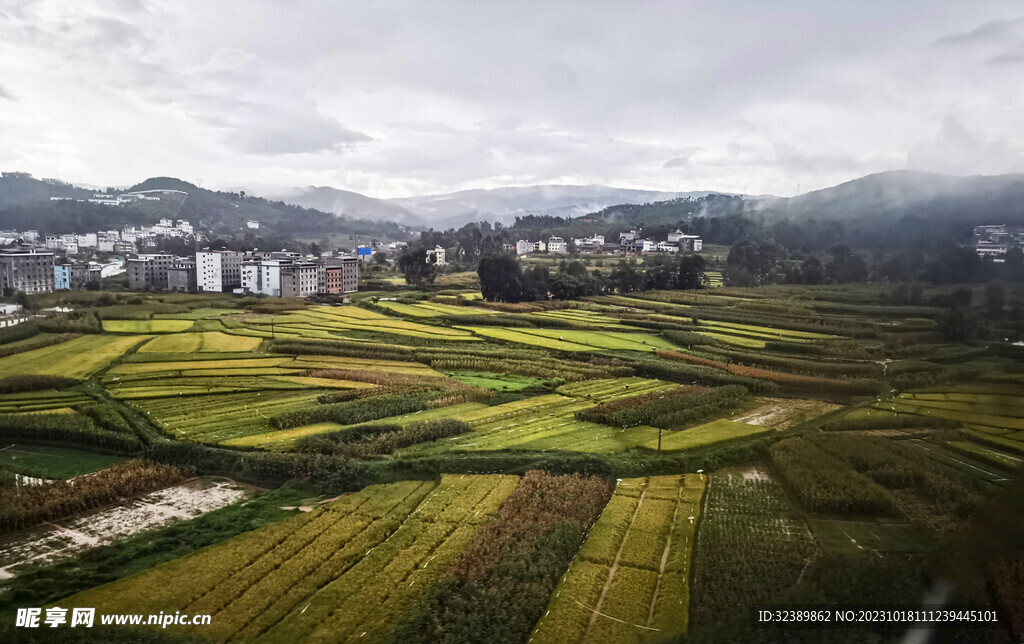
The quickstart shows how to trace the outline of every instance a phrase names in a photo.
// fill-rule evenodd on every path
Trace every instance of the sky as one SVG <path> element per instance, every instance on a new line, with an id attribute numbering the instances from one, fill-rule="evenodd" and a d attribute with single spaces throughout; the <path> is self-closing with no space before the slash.
<path id="1" fill-rule="evenodd" d="M 876 172 L 905 168 L 957 174 L 1024 173 L 1024 6 L 1019 2 L 972 0 L 693 2 L 422 0 L 401 1 L 283 0 L 0 0 L 0 168 L 98 186 L 130 185 L 150 176 L 172 176 L 220 190 L 244 187 L 270 193 L 280 186 L 331 186 L 386 198 L 515 185 L 588 183 L 672 191 L 707 190 L 791 196 Z"/>

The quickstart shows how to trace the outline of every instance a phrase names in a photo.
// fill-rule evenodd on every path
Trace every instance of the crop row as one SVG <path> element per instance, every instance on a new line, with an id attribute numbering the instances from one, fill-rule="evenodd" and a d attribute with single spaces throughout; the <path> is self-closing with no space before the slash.
<path id="1" fill-rule="evenodd" d="M 681 387 L 665 392 L 656 392 L 605 403 L 577 412 L 575 417 L 581 420 L 626 428 L 643 424 L 666 429 L 678 429 L 682 426 L 725 413 L 749 401 L 749 394 L 744 387 L 735 384 L 704 391 Z"/>
<path id="2" fill-rule="evenodd" d="M 394 634 L 395 641 L 524 641 L 543 612 L 551 593 L 611 495 L 613 486 L 598 477 L 554 476 L 531 469 L 526 473 L 502 505 L 498 516 L 485 523 L 466 547 L 464 556 L 447 569 L 449 578 L 436 589 L 416 612 L 397 628 Z"/>
<path id="3" fill-rule="evenodd" d="M 813 443 L 803 438 L 790 438 L 777 443 L 770 448 L 771 459 L 781 473 L 788 487 L 809 511 L 826 514 L 851 514 L 890 517 L 902 517 L 895 499 L 890 492 L 864 475 L 857 472 L 841 460 L 822 450 Z"/>
<path id="4" fill-rule="evenodd" d="M 687 629 L 690 560 L 704 482 L 703 475 L 687 475 L 684 479 L 674 476 L 622 480 L 549 604 L 548 611 L 538 624 L 531 639 L 537 642 L 569 642 L 596 641 L 634 642 L 680 637 Z"/>
<path id="5" fill-rule="evenodd" d="M 470 426 L 462 421 L 451 419 L 440 419 L 431 421 L 411 423 L 403 426 L 395 425 L 371 425 L 352 427 L 338 432 L 319 434 L 300 439 L 295 446 L 295 451 L 359 458 L 382 454 L 387 454 L 408 446 L 463 434 L 470 431 Z"/>
<path id="6" fill-rule="evenodd" d="M 175 484 L 190 476 L 190 472 L 171 466 L 137 460 L 115 465 L 93 474 L 78 477 L 73 481 L 55 481 L 39 485 L 20 486 L 0 490 L 0 534 L 32 527 L 44 522 L 57 520 L 73 514 L 101 506 L 122 497 L 130 497 Z"/>

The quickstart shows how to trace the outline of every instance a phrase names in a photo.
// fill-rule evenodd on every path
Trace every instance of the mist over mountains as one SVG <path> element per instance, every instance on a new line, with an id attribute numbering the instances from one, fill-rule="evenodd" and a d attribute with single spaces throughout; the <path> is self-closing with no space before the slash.
<path id="1" fill-rule="evenodd" d="M 708 195 L 709 191 L 672 192 L 626 189 L 591 184 L 587 185 L 545 185 L 465 190 L 452 193 L 389 199 L 376 199 L 354 192 L 328 187 L 310 187 L 288 193 L 268 195 L 288 203 L 349 216 L 393 221 L 407 225 L 419 225 L 438 229 L 457 228 L 474 221 L 512 223 L 516 217 L 530 214 L 566 217 L 577 217 L 618 204 L 640 204 L 689 197 L 699 198 Z"/>
<path id="2" fill-rule="evenodd" d="M 385 200 L 331 187 L 309 187 L 275 195 L 273 189 L 261 189 L 267 198 L 247 192 L 221 192 L 204 189 L 184 181 L 167 177 L 149 178 L 131 189 L 177 189 L 190 193 L 183 204 L 145 204 L 117 209 L 80 202 L 50 201 L 51 197 L 89 198 L 95 192 L 60 181 L 35 179 L 19 173 L 5 173 L 0 180 L 0 228 L 29 227 L 57 233 L 147 222 L 161 216 L 185 218 L 211 231 L 228 234 L 245 228 L 247 220 L 259 221 L 267 230 L 283 234 L 336 232 L 388 236 L 401 235 L 402 227 L 442 230 L 459 227 L 474 221 L 513 223 L 516 217 L 531 215 L 571 219 L 586 216 L 624 225 L 673 224 L 694 215 L 715 217 L 736 214 L 754 215 L 769 220 L 855 222 L 866 226 L 875 221 L 889 222 L 906 219 L 944 225 L 958 235 L 967 234 L 972 226 L 984 223 L 1024 225 L 1024 174 L 981 176 L 956 176 L 914 171 L 885 171 L 791 198 L 742 196 L 704 191 L 668 192 L 616 188 L 598 185 L 546 185 L 484 189 Z"/>

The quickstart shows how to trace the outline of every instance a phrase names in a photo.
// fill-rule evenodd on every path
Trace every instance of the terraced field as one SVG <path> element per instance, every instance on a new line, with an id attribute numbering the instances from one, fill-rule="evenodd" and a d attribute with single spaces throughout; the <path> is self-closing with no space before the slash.
<path id="1" fill-rule="evenodd" d="M 194 321 L 184 320 L 103 320 L 103 327 L 104 331 L 115 333 L 147 334 L 156 333 L 176 333 L 189 330 L 193 325 Z"/>
<path id="2" fill-rule="evenodd" d="M 545 615 L 536 627 L 530 641 L 540 643 L 663 641 L 686 634 L 688 621 L 690 561 L 705 483 L 704 475 L 693 474 L 684 476 L 665 476 L 619 480 L 614 494 L 554 594 Z"/>

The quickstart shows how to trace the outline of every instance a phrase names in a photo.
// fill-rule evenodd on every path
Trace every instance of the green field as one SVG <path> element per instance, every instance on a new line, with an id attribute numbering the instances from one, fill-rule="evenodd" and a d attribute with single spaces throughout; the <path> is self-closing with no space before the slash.
<path id="1" fill-rule="evenodd" d="M 103 320 L 103 327 L 105 332 L 116 333 L 146 334 L 155 333 L 176 333 L 189 330 L 194 325 L 194 321 L 184 320 Z"/>
<path id="2" fill-rule="evenodd" d="M 127 460 L 125 457 L 56 446 L 14 443 L 0 445 L 0 469 L 38 478 L 66 479 L 96 471 Z"/>

